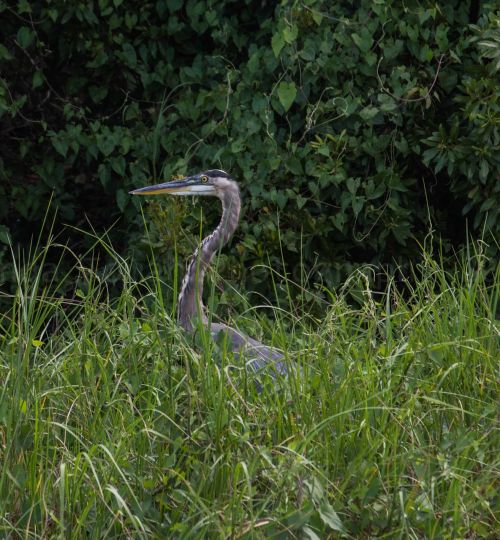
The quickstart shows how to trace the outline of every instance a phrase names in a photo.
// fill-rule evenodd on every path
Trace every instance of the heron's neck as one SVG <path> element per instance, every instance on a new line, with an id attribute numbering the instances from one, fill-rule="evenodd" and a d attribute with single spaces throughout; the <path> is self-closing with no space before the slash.
<path id="1" fill-rule="evenodd" d="M 196 250 L 188 263 L 186 273 L 183 279 L 178 299 L 178 319 L 181 326 L 189 332 L 193 329 L 193 319 L 199 317 L 206 325 L 207 319 L 204 309 L 202 297 L 203 293 L 203 285 L 205 272 L 215 253 L 219 250 L 229 241 L 237 226 L 239 218 L 241 203 L 237 189 L 229 194 L 225 194 L 221 200 L 223 209 L 221 221 L 213 232 L 202 240 L 201 245 Z"/>

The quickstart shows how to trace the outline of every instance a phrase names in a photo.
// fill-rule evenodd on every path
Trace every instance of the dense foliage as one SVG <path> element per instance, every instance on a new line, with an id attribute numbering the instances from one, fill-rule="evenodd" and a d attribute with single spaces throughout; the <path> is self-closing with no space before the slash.
<path id="1" fill-rule="evenodd" d="M 223 167 L 241 181 L 245 200 L 244 221 L 233 244 L 234 281 L 245 281 L 251 289 L 267 290 L 267 273 L 256 270 L 250 282 L 244 270 L 262 262 L 277 266 L 283 258 L 292 273 L 301 259 L 314 280 L 336 285 L 358 262 L 400 262 L 415 256 L 431 224 L 448 245 L 459 245 L 464 239 L 466 217 L 475 236 L 484 228 L 498 233 L 499 163 L 498 117 L 499 17 L 491 5 L 461 1 L 404 3 L 388 0 L 349 2 L 313 0 L 275 2 L 263 0 L 171 0 L 152 2 L 105 0 L 82 2 L 20 0 L 16 3 L 0 1 L 1 45 L 0 113 L 2 144 L 0 163 L 0 241 L 25 241 L 39 228 L 52 194 L 59 222 L 80 226 L 87 218 L 99 232 L 118 220 L 112 233 L 119 249 L 134 248 L 138 262 L 143 231 L 138 202 L 130 199 L 128 189 L 148 183 L 151 177 L 166 179 L 208 167 Z M 199 211 L 189 205 L 164 213 L 155 205 L 149 215 L 166 216 L 175 233 L 181 220 L 197 236 Z M 155 226 L 149 239 L 171 252 L 172 233 Z M 210 225 L 219 208 L 206 206 Z"/>

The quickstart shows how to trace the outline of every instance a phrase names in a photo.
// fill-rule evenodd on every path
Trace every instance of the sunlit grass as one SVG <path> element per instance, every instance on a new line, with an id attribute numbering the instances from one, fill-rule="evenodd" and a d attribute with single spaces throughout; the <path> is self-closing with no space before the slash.
<path id="1" fill-rule="evenodd" d="M 266 310 L 248 308 L 238 323 L 284 350 L 287 360 L 298 363 L 303 370 L 258 393 L 251 379 L 232 358 L 199 336 L 195 340 L 183 335 L 173 320 L 171 299 L 163 300 L 164 287 L 158 275 L 137 281 L 132 278 L 127 262 L 114 253 L 115 266 L 106 276 L 75 259 L 75 269 L 60 281 L 44 281 L 44 260 L 49 248 L 34 248 L 26 260 L 16 259 L 18 288 L 0 322 L 0 536 L 14 538 L 322 538 L 329 537 L 374 538 L 492 538 L 498 525 L 498 377 L 499 328 L 497 322 L 499 274 L 484 282 L 481 255 L 470 256 L 455 272 L 447 272 L 429 256 L 402 289 L 390 281 L 385 294 L 374 294 L 362 272 L 356 273 L 338 293 L 329 292 L 330 303 L 319 321 L 299 312 L 290 293 L 288 306 L 276 312 L 279 325 L 266 324 Z M 108 281 L 120 282 L 121 292 L 110 300 Z M 359 303 L 351 302 L 354 287 Z"/>

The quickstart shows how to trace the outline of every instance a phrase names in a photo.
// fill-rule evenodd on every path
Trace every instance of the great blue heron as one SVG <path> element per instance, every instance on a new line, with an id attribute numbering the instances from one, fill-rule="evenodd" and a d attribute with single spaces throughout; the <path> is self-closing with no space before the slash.
<path id="1" fill-rule="evenodd" d="M 231 327 L 208 319 L 202 299 L 204 276 L 207 268 L 215 254 L 228 242 L 238 225 L 241 203 L 239 188 L 237 183 L 227 172 L 216 169 L 206 171 L 183 179 L 141 188 L 130 192 L 131 194 L 147 196 L 168 194 L 178 196 L 198 195 L 218 197 L 222 203 L 222 217 L 219 224 L 212 233 L 203 239 L 200 245 L 195 251 L 187 267 L 178 298 L 177 316 L 180 324 L 187 332 L 192 332 L 197 321 L 201 320 L 204 326 L 208 327 L 212 337 L 218 343 L 225 343 L 227 348 L 234 353 L 235 357 L 244 361 L 247 369 L 253 372 L 268 372 L 274 377 L 287 374 L 287 369 L 283 354 L 274 348 L 267 346 Z"/>

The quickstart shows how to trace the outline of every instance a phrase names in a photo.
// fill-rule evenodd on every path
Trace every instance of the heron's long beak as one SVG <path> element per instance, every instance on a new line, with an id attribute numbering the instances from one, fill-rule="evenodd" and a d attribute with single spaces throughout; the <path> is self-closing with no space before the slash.
<path id="1" fill-rule="evenodd" d="M 176 180 L 151 186 L 148 186 L 131 191 L 130 194 L 135 195 L 143 195 L 147 196 L 152 195 L 159 195 L 168 194 L 180 196 L 187 195 L 207 195 L 215 193 L 213 185 L 201 183 L 197 177 L 190 177 L 180 180 Z"/>
<path id="2" fill-rule="evenodd" d="M 128 192 L 133 195 L 149 195 L 176 194 L 180 195 L 191 194 L 193 186 L 192 181 L 183 179 L 154 185 L 152 186 L 148 186 Z"/>

